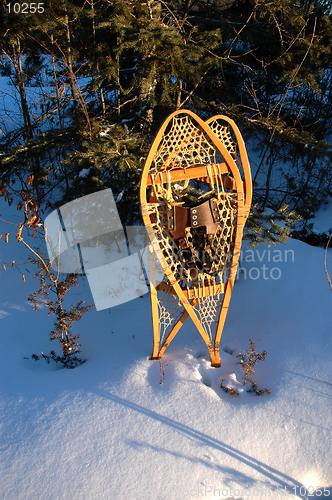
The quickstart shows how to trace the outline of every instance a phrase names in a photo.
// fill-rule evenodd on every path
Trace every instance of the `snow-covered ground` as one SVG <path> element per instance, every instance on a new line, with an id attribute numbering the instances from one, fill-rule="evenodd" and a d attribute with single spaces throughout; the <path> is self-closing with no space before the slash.
<path id="1" fill-rule="evenodd" d="M 332 426 L 332 387 L 318 379 L 315 374 L 332 383 L 332 296 L 324 270 L 324 249 L 311 247 L 297 240 L 291 240 L 285 245 L 255 247 L 251 252 L 243 245 L 241 271 L 233 293 L 222 339 L 222 368 L 210 368 L 206 346 L 192 323 L 188 321 L 168 348 L 164 357 L 164 382 L 160 384 L 160 362 L 148 360 L 152 349 L 152 325 L 148 294 L 106 311 L 89 310 L 74 330 L 81 333 L 82 355 L 88 362 L 72 370 L 61 369 L 43 362 L 23 358 L 42 351 L 46 353 L 58 346 L 48 338 L 53 322 L 44 309 L 34 312 L 27 300 L 29 293 L 37 290 L 37 281 L 22 268 L 26 277 L 26 284 L 16 268 L 0 269 L 1 404 L 0 500 L 137 500 L 254 499 L 331 498 L 332 472 L 331 436 Z M 241 372 L 236 355 L 249 349 L 249 338 L 254 341 L 258 352 L 268 350 L 266 361 L 257 365 L 255 379 L 260 388 L 272 388 L 271 396 L 259 397 L 243 391 L 234 399 L 220 388 L 222 379 L 240 388 Z M 8 245 L 0 239 L 0 260 L 5 263 L 27 257 L 29 252 L 10 233 Z M 92 305 L 92 297 L 86 279 L 82 279 L 78 288 L 70 292 L 72 301 L 82 299 Z M 0 198 L 0 218 L 9 216 L 9 209 Z M 0 221 L 0 234 L 16 230 Z M 328 266 L 332 276 L 332 250 L 328 250 Z M 18 216 L 11 212 L 11 220 Z"/>
<path id="2" fill-rule="evenodd" d="M 316 234 L 322 233 L 331 234 L 332 230 L 332 199 L 328 199 L 326 204 L 321 207 L 316 213 L 314 218 L 310 219 L 309 222 L 313 224 L 313 232 L 318 233 Z"/>

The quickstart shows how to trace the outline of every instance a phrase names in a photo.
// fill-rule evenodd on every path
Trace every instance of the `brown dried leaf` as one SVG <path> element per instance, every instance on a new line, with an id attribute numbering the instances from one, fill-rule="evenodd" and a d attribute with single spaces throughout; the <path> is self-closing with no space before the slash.
<path id="1" fill-rule="evenodd" d="M 27 223 L 29 227 L 35 227 L 35 225 L 39 222 L 40 218 L 38 214 L 34 215 L 36 216 L 31 217 L 31 218 Z"/>
<path id="2" fill-rule="evenodd" d="M 15 263 L 15 261 L 13 259 L 11 266 L 12 267 L 14 267 Z"/>
<path id="3" fill-rule="evenodd" d="M 20 225 L 19 229 L 17 233 L 17 239 L 19 242 L 23 240 L 22 239 L 21 235 L 24 225 L 23 223 L 20 223 Z"/>
<path id="4" fill-rule="evenodd" d="M 29 186 L 32 186 L 34 177 L 34 174 L 33 173 L 29 174 L 29 175 L 27 179 L 27 182 Z"/>
<path id="5" fill-rule="evenodd" d="M 28 227 L 30 227 L 34 224 L 35 220 L 36 217 L 35 216 L 31 217 L 30 221 L 29 219 L 27 223 Z"/>
<path id="6" fill-rule="evenodd" d="M 25 276 L 24 274 L 22 275 L 23 283 L 27 282 L 26 281 Z"/>
<path id="7" fill-rule="evenodd" d="M 9 233 L 5 233 L 5 242 L 8 243 L 8 239 Z"/>
<path id="8" fill-rule="evenodd" d="M 6 271 L 6 266 L 4 265 L 2 265 L 3 269 Z"/>

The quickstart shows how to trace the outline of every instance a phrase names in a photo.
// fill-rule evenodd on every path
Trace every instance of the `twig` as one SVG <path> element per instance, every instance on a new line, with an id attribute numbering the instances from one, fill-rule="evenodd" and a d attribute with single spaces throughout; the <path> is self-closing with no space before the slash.
<path id="1" fill-rule="evenodd" d="M 162 362 L 162 358 L 160 358 L 159 361 L 161 375 L 160 378 L 160 384 L 162 384 L 164 379 L 164 371 L 166 366 L 168 366 L 171 361 L 170 359 L 167 363 L 166 361 Z"/>
<path id="2" fill-rule="evenodd" d="M 287 96 L 291 88 L 293 83 L 299 72 L 305 60 L 309 54 L 312 45 L 314 40 L 316 30 L 317 18 L 315 18 L 312 36 L 309 45 L 305 54 L 302 60 L 295 70 L 294 71 L 290 81 L 286 89 L 286 91 L 283 97 L 280 102 L 277 102 L 274 109 L 276 109 L 279 104 L 280 104 L 276 119 L 276 121 L 270 137 L 270 142 L 274 136 L 281 113 L 284 104 Z"/>
<path id="3" fill-rule="evenodd" d="M 325 250 L 324 260 L 324 264 L 325 272 L 330 286 L 331 292 L 332 290 L 332 285 L 331 280 L 329 276 L 329 274 L 327 270 L 327 266 L 326 262 L 327 258 L 327 250 L 332 238 L 332 232 L 327 243 Z"/>
<path id="4" fill-rule="evenodd" d="M 330 385 L 332 385 L 332 383 L 329 382 L 321 378 L 317 375 L 315 375 L 318 379 Z"/>
<path id="5" fill-rule="evenodd" d="M 48 268 L 46 263 L 44 259 L 35 251 L 21 238 L 20 240 L 35 256 L 39 259 L 43 266 L 46 271 L 47 272 L 48 272 Z M 58 280 L 58 275 L 56 279 L 52 278 L 54 277 L 50 275 L 49 277 L 51 281 L 55 284 L 57 284 Z"/>

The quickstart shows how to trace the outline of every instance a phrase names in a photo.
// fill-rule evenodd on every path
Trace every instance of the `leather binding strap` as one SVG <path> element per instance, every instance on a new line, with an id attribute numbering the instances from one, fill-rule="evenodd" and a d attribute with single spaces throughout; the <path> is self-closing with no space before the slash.
<path id="1" fill-rule="evenodd" d="M 188 244 L 185 231 L 186 227 L 198 228 L 199 227 L 206 226 L 206 235 L 214 235 L 218 227 L 220 221 L 220 217 L 216 199 L 212 198 L 199 205 L 191 207 L 185 207 L 176 205 L 170 208 L 167 207 L 168 228 L 171 234 L 181 247 L 183 249 L 188 248 Z"/>

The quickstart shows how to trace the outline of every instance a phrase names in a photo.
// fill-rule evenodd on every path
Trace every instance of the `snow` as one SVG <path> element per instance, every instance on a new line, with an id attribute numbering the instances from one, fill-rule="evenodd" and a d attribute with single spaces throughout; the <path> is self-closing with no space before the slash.
<path id="1" fill-rule="evenodd" d="M 79 172 L 78 177 L 83 178 L 87 177 L 89 175 L 91 168 L 91 167 L 87 169 L 83 169 Z"/>
<path id="2" fill-rule="evenodd" d="M 255 247 L 250 252 L 243 243 L 241 269 L 234 290 L 222 338 L 221 368 L 211 368 L 205 343 L 189 319 L 168 348 L 164 357 L 164 381 L 160 384 L 161 372 L 159 362 L 150 360 L 152 345 L 152 328 L 149 295 L 103 311 L 89 310 L 74 331 L 81 333 L 81 355 L 87 362 L 71 371 L 24 357 L 58 348 L 56 342 L 50 342 L 49 335 L 53 323 L 44 307 L 34 312 L 27 300 L 28 295 L 37 289 L 38 282 L 20 266 L 26 277 L 25 285 L 17 268 L 0 269 L 0 335 L 1 339 L 0 388 L 1 438 L 0 456 L 1 500 L 47 500 L 119 500 L 128 499 L 161 500 L 301 498 L 331 498 L 332 472 L 331 438 L 332 422 L 332 387 L 319 380 L 315 374 L 332 383 L 332 323 L 331 314 L 332 296 L 324 270 L 324 250 L 292 239 L 285 245 Z M 249 339 L 254 340 L 257 352 L 269 351 L 265 362 L 256 364 L 255 379 L 259 388 L 273 388 L 270 396 L 260 397 L 247 393 L 240 384 L 242 373 L 236 355 L 250 348 Z M 28 251 L 15 239 L 15 229 L 0 221 L 0 234 L 10 232 L 8 245 L 0 239 L 0 263 L 16 261 L 20 265 L 28 256 Z M 87 279 L 83 277 L 78 287 L 70 292 L 70 301 L 84 300 L 91 305 L 93 301 Z M 0 199 L 0 217 L 17 223 L 19 216 Z M 242 389 L 240 396 L 233 398 L 219 387 L 222 382 Z M 328 250 L 327 266 L 332 275 L 332 252 Z M 34 243 L 46 251 L 41 240 Z"/>
<path id="3" fill-rule="evenodd" d="M 332 230 L 332 200 L 328 199 L 326 204 L 321 207 L 316 213 L 314 218 L 308 221 L 313 224 L 313 232 L 318 234 L 323 233 L 331 234 Z"/>

